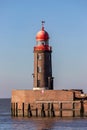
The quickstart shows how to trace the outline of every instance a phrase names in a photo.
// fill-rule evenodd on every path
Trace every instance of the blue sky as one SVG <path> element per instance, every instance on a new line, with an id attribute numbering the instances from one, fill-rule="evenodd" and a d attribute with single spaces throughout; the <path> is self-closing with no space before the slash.
<path id="1" fill-rule="evenodd" d="M 32 76 L 33 70 L 33 47 L 34 47 L 36 43 L 35 38 L 36 34 L 41 28 L 41 21 L 45 19 L 45 30 L 49 33 L 50 37 L 50 45 L 51 45 L 53 49 L 52 58 L 52 62 L 54 82 L 54 89 L 83 89 L 85 93 L 86 91 L 87 93 L 87 0 L 36 0 L 0 0 L 0 98 L 4 98 L 11 97 L 11 91 L 14 89 L 32 89 L 33 87 L 33 80 Z"/>

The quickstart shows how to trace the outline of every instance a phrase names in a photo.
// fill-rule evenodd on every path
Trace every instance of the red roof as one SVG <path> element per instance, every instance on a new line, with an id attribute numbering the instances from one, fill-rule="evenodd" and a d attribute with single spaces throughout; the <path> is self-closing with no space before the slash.
<path id="1" fill-rule="evenodd" d="M 43 27 L 42 30 L 37 33 L 36 38 L 37 41 L 45 41 L 49 39 L 49 35 L 44 29 Z"/>

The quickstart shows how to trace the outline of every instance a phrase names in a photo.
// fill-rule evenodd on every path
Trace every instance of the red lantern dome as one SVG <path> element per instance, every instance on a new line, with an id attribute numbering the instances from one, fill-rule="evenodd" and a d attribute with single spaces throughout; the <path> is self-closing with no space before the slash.
<path id="1" fill-rule="evenodd" d="M 45 41 L 49 39 L 49 35 L 44 29 L 43 22 L 42 24 L 42 30 L 37 33 L 36 37 L 36 41 Z"/>

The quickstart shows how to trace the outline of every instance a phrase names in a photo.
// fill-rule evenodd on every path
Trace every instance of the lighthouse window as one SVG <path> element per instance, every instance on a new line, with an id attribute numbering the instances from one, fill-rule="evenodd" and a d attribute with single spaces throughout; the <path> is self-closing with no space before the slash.
<path id="1" fill-rule="evenodd" d="M 38 40 L 37 45 L 41 45 L 42 43 L 43 42 L 39 41 Z"/>
<path id="2" fill-rule="evenodd" d="M 42 45 L 44 45 L 44 42 L 42 42 Z"/>
<path id="3" fill-rule="evenodd" d="M 38 73 L 41 73 L 41 67 L 38 67 L 37 69 Z"/>
<path id="4" fill-rule="evenodd" d="M 45 41 L 41 41 L 41 44 L 44 45 L 45 45 Z"/>
<path id="5" fill-rule="evenodd" d="M 38 59 L 41 60 L 42 59 L 41 54 L 38 54 Z"/>
<path id="6" fill-rule="evenodd" d="M 37 87 L 40 87 L 40 80 L 37 80 Z"/>
<path id="7" fill-rule="evenodd" d="M 50 54 L 49 56 L 49 62 L 50 60 Z"/>
<path id="8" fill-rule="evenodd" d="M 44 44 L 49 45 L 49 41 L 48 40 L 44 42 L 46 43 Z"/>

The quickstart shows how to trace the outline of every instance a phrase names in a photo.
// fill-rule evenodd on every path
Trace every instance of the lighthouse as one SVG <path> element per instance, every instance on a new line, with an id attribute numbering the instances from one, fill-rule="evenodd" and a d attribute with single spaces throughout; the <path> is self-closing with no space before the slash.
<path id="1" fill-rule="evenodd" d="M 34 47 L 34 66 L 33 81 L 33 90 L 52 90 L 53 88 L 53 84 L 52 69 L 52 60 L 51 58 L 52 48 L 49 44 L 49 35 L 47 31 L 45 31 L 44 27 L 44 23 L 46 22 L 42 21 L 42 25 L 41 29 L 36 35 L 36 45 Z"/>
<path id="2" fill-rule="evenodd" d="M 82 90 L 78 89 L 62 90 L 53 90 L 53 86 L 52 67 L 52 58 L 51 56 L 52 52 L 52 48 L 49 43 L 49 35 L 47 31 L 45 31 L 44 26 L 44 21 L 42 21 L 42 25 L 41 29 L 36 35 L 36 44 L 33 51 L 34 53 L 34 64 L 33 83 L 33 90 L 25 90 L 27 89 L 21 90 L 12 90 L 11 107 L 11 116 L 16 117 L 87 117 L 87 94 L 84 94 Z"/>

